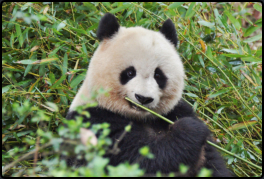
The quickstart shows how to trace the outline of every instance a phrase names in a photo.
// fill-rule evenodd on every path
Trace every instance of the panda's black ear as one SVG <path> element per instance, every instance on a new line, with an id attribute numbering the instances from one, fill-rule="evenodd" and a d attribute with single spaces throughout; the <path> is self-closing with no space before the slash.
<path id="1" fill-rule="evenodd" d="M 98 26 L 97 34 L 96 34 L 100 42 L 101 41 L 105 39 L 105 38 L 109 38 L 118 31 L 119 27 L 120 27 L 118 23 L 117 18 L 113 15 L 109 13 L 106 13 L 102 18 L 99 23 L 99 28 Z"/>
<path id="2" fill-rule="evenodd" d="M 172 42 L 175 46 L 177 46 L 177 42 L 178 42 L 176 30 L 174 25 L 172 21 L 170 20 L 172 19 L 167 19 L 163 24 L 160 30 L 160 31 L 166 38 L 167 39 Z"/>

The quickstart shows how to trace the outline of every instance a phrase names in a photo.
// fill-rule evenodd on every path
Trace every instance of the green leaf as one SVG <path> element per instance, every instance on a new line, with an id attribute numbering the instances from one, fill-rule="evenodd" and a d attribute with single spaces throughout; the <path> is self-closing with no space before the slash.
<path id="1" fill-rule="evenodd" d="M 230 52 L 228 53 L 238 54 L 238 50 L 234 49 L 223 49 L 220 51 Z"/>
<path id="2" fill-rule="evenodd" d="M 42 76 L 44 76 L 45 72 L 45 65 L 40 65 L 39 71 L 39 75 Z M 46 57 L 46 53 L 44 52 L 43 51 L 41 59 L 45 59 Z"/>
<path id="3" fill-rule="evenodd" d="M 88 55 L 87 50 L 84 42 L 82 45 L 82 49 L 85 54 Z"/>
<path id="4" fill-rule="evenodd" d="M 51 84 L 54 84 L 55 82 L 55 76 L 51 71 L 49 74 L 49 78 L 51 82 Z"/>
<path id="5" fill-rule="evenodd" d="M 90 9 L 94 11 L 98 10 L 96 8 L 92 3 L 88 2 L 83 2 L 84 5 Z"/>
<path id="6" fill-rule="evenodd" d="M 84 72 L 80 74 L 71 81 L 70 86 L 72 88 L 76 87 L 79 83 L 85 79 L 86 73 L 87 72 Z"/>
<path id="7" fill-rule="evenodd" d="M 200 171 L 198 175 L 196 176 L 201 177 L 211 177 L 213 172 L 211 169 L 208 169 L 203 167 Z"/>
<path id="8" fill-rule="evenodd" d="M 247 57 L 243 57 L 240 59 L 244 61 L 255 62 L 260 62 L 263 60 L 258 58 L 251 56 Z"/>
<path id="9" fill-rule="evenodd" d="M 189 169 L 189 167 L 181 163 L 179 166 L 179 170 L 181 174 L 183 174 L 187 173 L 187 172 Z"/>
<path id="10" fill-rule="evenodd" d="M 131 125 L 128 125 L 125 127 L 125 131 L 130 132 L 131 130 Z"/>
<path id="11" fill-rule="evenodd" d="M 62 69 L 62 73 L 64 76 L 67 72 L 68 66 L 68 56 L 66 52 L 64 55 Z"/>
<path id="12" fill-rule="evenodd" d="M 245 55 L 235 54 L 220 54 L 228 57 L 247 57 L 249 55 Z"/>
<path id="13" fill-rule="evenodd" d="M 210 98 L 214 98 L 227 92 L 231 89 L 230 88 L 226 88 L 226 89 L 221 90 L 213 94 L 211 94 L 207 97 Z"/>
<path id="14" fill-rule="evenodd" d="M 66 26 L 67 23 L 66 20 L 62 21 L 57 27 L 57 31 L 58 31 Z"/>
<path id="15" fill-rule="evenodd" d="M 29 84 L 31 81 L 32 83 L 32 79 L 29 80 L 23 81 L 22 81 L 16 84 L 18 86 L 25 86 Z"/>
<path id="16" fill-rule="evenodd" d="M 168 6 L 168 9 L 175 9 L 185 3 L 186 2 L 175 2 L 173 3 Z"/>
<path id="17" fill-rule="evenodd" d="M 52 28 L 53 32 L 54 32 L 59 35 L 64 35 L 58 31 L 54 28 Z"/>
<path id="18" fill-rule="evenodd" d="M 17 38 L 18 38 L 20 46 L 22 47 L 23 43 L 23 37 L 21 33 L 21 29 L 20 26 L 21 25 L 15 24 Z"/>
<path id="19" fill-rule="evenodd" d="M 193 8 L 196 2 L 192 2 L 189 7 L 186 13 L 185 18 L 186 19 L 188 19 L 192 17 L 195 13 L 195 10 L 194 12 Z"/>
<path id="20" fill-rule="evenodd" d="M 210 28 L 214 26 L 216 24 L 204 21 L 198 21 L 198 23 L 204 26 L 206 26 Z"/>
<path id="21" fill-rule="evenodd" d="M 261 6 L 257 3 L 256 2 L 253 6 L 257 11 L 262 12 L 262 6 Z"/>
<path id="22" fill-rule="evenodd" d="M 216 8 L 215 7 L 214 12 L 216 18 L 216 22 L 222 27 L 225 27 L 221 20 L 222 16 L 221 16 Z"/>
<path id="23" fill-rule="evenodd" d="M 143 9 L 142 8 L 138 8 L 138 10 L 136 14 L 137 23 L 139 21 L 143 14 Z"/>
<path id="24" fill-rule="evenodd" d="M 209 45 L 207 48 L 206 55 L 211 59 L 213 59 L 212 50 L 211 52 L 211 47 Z"/>
<path id="25" fill-rule="evenodd" d="M 2 94 L 8 91 L 12 86 L 13 85 L 8 85 L 2 88 Z"/>
<path id="26" fill-rule="evenodd" d="M 87 33 L 85 30 L 81 29 L 73 28 L 71 27 L 70 29 L 77 32 L 77 33 L 84 34 L 86 35 Z"/>
<path id="27" fill-rule="evenodd" d="M 27 9 L 27 8 L 33 4 L 34 3 L 29 2 L 25 4 L 21 7 L 22 12 L 23 11 Z"/>
<path id="28" fill-rule="evenodd" d="M 67 44 L 62 44 L 64 45 L 61 45 L 53 50 L 48 56 L 49 58 L 54 56 L 58 51 L 58 50 L 64 46 L 65 45 Z"/>
<path id="29" fill-rule="evenodd" d="M 196 97 L 194 98 L 198 97 L 196 94 L 190 93 L 185 93 L 183 94 L 187 95 L 191 97 Z"/>
<path id="30" fill-rule="evenodd" d="M 25 59 L 27 60 L 23 60 L 15 62 L 15 63 L 22 64 L 32 64 L 38 60 L 32 59 Z"/>
<path id="31" fill-rule="evenodd" d="M 248 43 L 256 41 L 262 39 L 262 32 L 261 34 L 254 36 L 244 40 L 245 43 Z"/>
<path id="32" fill-rule="evenodd" d="M 64 75 L 56 82 L 54 83 L 56 84 L 52 84 L 54 85 L 50 87 L 53 88 L 54 88 L 62 83 L 62 81 L 66 79 L 66 75 Z"/>
<path id="33" fill-rule="evenodd" d="M 102 2 L 103 5 L 109 8 L 111 8 L 111 4 L 108 2 Z"/>
<path id="34" fill-rule="evenodd" d="M 89 32 L 91 30 L 97 29 L 99 24 L 97 23 L 94 24 L 87 29 L 86 31 Z"/>
<path id="35" fill-rule="evenodd" d="M 261 23 L 257 23 L 256 26 L 252 26 L 247 29 L 244 34 L 244 37 L 248 37 L 250 35 L 254 32 L 261 27 L 262 27 L 262 21 Z"/>
<path id="36" fill-rule="evenodd" d="M 28 64 L 30 65 L 27 65 L 24 75 L 24 78 L 26 76 L 28 72 L 32 69 L 33 65 L 32 64 Z"/>
<path id="37" fill-rule="evenodd" d="M 10 44 L 11 48 L 13 48 L 14 38 L 14 36 L 12 32 L 10 40 Z"/>
<path id="38" fill-rule="evenodd" d="M 236 18 L 232 16 L 232 14 L 227 11 L 224 11 L 225 15 L 230 19 L 231 23 L 235 26 L 237 30 L 240 30 L 241 26 L 239 22 Z"/>
<path id="39" fill-rule="evenodd" d="M 144 156 L 147 156 L 145 155 L 149 154 L 150 150 L 149 152 L 149 147 L 147 146 L 143 146 L 145 147 L 141 147 L 139 150 L 139 153 Z"/>
<path id="40" fill-rule="evenodd" d="M 233 131 L 231 130 L 236 130 L 246 128 L 250 126 L 252 126 L 256 124 L 257 123 L 259 122 L 257 121 L 246 121 L 244 122 L 235 124 L 235 125 L 228 127 L 228 130 Z"/>
<path id="41" fill-rule="evenodd" d="M 121 11 L 125 9 L 127 9 L 132 5 L 130 4 L 126 4 L 124 5 L 123 5 L 114 9 L 113 9 L 110 11 L 109 12 L 113 14 L 114 14 Z"/>
<path id="42" fill-rule="evenodd" d="M 204 61 L 201 55 L 198 55 L 199 60 L 201 64 L 203 67 L 204 69 L 205 67 Z"/>
<path id="43" fill-rule="evenodd" d="M 54 103 L 50 102 L 49 103 L 48 101 L 44 103 L 51 108 L 56 112 L 60 111 L 59 110 L 58 106 Z"/>

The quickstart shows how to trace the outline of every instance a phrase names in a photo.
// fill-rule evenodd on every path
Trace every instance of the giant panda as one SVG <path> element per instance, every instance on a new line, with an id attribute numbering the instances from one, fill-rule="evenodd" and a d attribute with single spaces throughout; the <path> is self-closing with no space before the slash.
<path id="1" fill-rule="evenodd" d="M 224 161 L 216 149 L 207 143 L 207 140 L 212 141 L 209 130 L 205 124 L 199 119 L 191 107 L 182 98 L 182 94 L 184 87 L 184 76 L 185 76 L 183 64 L 175 48 L 178 42 L 175 27 L 170 18 L 164 22 L 159 32 L 157 32 L 140 27 L 121 27 L 113 14 L 106 13 L 100 21 L 97 34 L 100 43 L 90 62 L 85 80 L 71 104 L 66 119 L 75 119 L 79 114 L 75 111 L 76 107 L 88 103 L 84 99 L 90 97 L 93 91 L 102 87 L 105 89 L 110 89 L 109 96 L 101 95 L 96 98 L 99 106 L 85 109 L 90 112 L 91 118 L 84 117 L 84 121 L 88 121 L 92 124 L 96 124 L 106 122 L 110 124 L 111 133 L 109 135 L 113 142 L 117 140 L 124 131 L 124 128 L 132 121 L 132 128 L 130 132 L 125 135 L 118 145 L 120 151 L 117 155 L 111 154 L 106 155 L 110 160 L 109 164 L 115 166 L 122 162 L 128 161 L 130 163 L 137 161 L 140 157 L 139 149 L 144 146 L 149 146 L 150 150 L 154 155 L 154 159 L 145 158 L 139 161 L 140 167 L 146 171 L 146 174 L 154 174 L 158 171 L 165 174 L 171 172 L 178 172 L 180 163 L 190 166 L 186 176 L 196 176 L 199 170 L 203 167 L 213 170 L 213 176 L 231 176 L 225 165 Z M 133 100 L 162 115 L 174 122 L 174 124 L 170 124 L 160 119 L 154 115 L 140 108 L 125 100 L 126 96 Z"/>

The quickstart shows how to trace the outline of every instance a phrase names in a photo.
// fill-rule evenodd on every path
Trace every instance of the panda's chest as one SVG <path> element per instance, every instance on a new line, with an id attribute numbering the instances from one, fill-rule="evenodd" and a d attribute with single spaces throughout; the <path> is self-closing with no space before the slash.
<path id="1" fill-rule="evenodd" d="M 144 125 L 143 127 L 143 131 L 146 136 L 150 139 L 154 141 L 157 140 L 157 141 L 160 140 L 170 133 L 170 129 L 169 131 L 168 126 L 160 125 L 156 124 L 158 125 Z"/>

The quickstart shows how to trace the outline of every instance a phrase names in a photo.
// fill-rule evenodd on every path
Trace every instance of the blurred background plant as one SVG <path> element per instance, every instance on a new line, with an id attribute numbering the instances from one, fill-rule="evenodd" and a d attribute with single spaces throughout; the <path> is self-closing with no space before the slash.
<path id="1" fill-rule="evenodd" d="M 65 118 L 68 108 L 85 76 L 89 62 L 99 42 L 96 38 L 96 31 L 101 17 L 107 12 L 114 14 L 119 20 L 120 24 L 125 27 L 140 26 L 157 31 L 168 17 L 175 23 L 179 41 L 177 49 L 185 65 L 186 77 L 186 86 L 183 98 L 189 102 L 213 133 L 216 141 L 219 146 L 255 164 L 260 167 L 254 167 L 234 157 L 222 152 L 228 167 L 232 171 L 238 176 L 260 176 L 262 172 L 262 37 L 262 3 L 239 2 L 207 3 L 193 2 L 189 3 L 179 2 L 169 3 L 147 2 L 143 3 L 103 2 L 33 2 L 3 2 L 2 7 L 2 166 L 3 176 L 141 176 L 145 173 L 136 164 L 131 165 L 125 163 L 115 167 L 107 165 L 108 159 L 101 158 L 112 142 L 106 137 L 109 132 L 107 123 L 92 127 L 94 133 L 99 129 L 105 131 L 98 139 L 99 146 L 84 146 L 79 141 L 79 128 L 89 126 L 80 120 L 66 122 Z M 72 141 L 72 145 L 76 145 L 74 149 L 77 153 L 86 152 L 85 158 L 89 161 L 88 166 L 77 168 L 68 168 L 64 160 L 59 160 L 59 156 L 64 150 L 60 148 L 61 144 L 68 141 Z M 142 148 L 142 157 L 152 157 L 147 148 Z M 203 169 L 199 176 L 210 176 L 210 171 Z M 187 167 L 182 166 L 180 171 L 184 173 Z M 110 171 L 105 173 L 104 166 Z M 158 172 L 157 176 L 163 175 Z"/>

